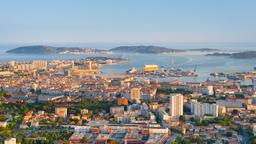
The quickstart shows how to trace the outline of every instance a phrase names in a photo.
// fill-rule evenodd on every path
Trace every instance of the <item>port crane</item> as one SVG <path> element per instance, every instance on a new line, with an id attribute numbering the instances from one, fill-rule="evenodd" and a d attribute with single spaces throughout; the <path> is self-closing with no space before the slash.
<path id="1" fill-rule="evenodd" d="M 197 70 L 197 63 L 194 68 L 194 74 Z"/>

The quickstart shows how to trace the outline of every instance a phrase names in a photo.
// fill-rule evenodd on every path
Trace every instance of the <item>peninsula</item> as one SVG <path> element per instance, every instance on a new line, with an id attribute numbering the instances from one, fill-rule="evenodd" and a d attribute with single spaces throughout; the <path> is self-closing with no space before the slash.
<path id="1" fill-rule="evenodd" d="M 256 58 L 256 51 L 243 51 L 245 52 L 230 53 L 218 53 L 208 54 L 205 56 L 224 56 L 237 59 L 252 59 Z"/>
<path id="2" fill-rule="evenodd" d="M 20 47 L 7 51 L 7 53 L 20 54 L 71 54 L 88 53 L 93 53 L 98 52 L 101 50 L 97 50 L 92 48 L 88 48 L 70 47 L 57 47 L 41 45 L 35 45 L 33 46 L 26 46 Z"/>

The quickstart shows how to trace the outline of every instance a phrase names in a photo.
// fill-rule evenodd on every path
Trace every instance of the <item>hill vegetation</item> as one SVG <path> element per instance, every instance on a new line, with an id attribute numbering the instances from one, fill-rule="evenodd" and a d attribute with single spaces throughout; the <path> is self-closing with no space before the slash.
<path id="1" fill-rule="evenodd" d="M 7 51 L 7 53 L 22 54 L 57 54 L 62 53 L 66 51 L 73 52 L 80 52 L 85 50 L 86 49 L 90 49 L 88 48 L 69 47 L 56 47 L 40 45 L 36 45 L 34 46 L 28 46 L 20 47 Z"/>

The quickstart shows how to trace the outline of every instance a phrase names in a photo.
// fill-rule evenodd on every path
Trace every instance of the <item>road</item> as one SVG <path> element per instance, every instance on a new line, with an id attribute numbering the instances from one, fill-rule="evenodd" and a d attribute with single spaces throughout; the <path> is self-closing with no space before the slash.
<path id="1" fill-rule="evenodd" d="M 179 135 L 175 133 L 172 132 L 171 136 L 167 141 L 165 144 L 170 144 L 176 140 L 176 139 Z"/>
<path id="2" fill-rule="evenodd" d="M 250 144 L 251 142 L 250 141 L 250 137 L 248 133 L 246 128 L 243 128 L 243 133 L 242 134 L 243 138 L 243 142 L 241 143 L 246 144 Z"/>

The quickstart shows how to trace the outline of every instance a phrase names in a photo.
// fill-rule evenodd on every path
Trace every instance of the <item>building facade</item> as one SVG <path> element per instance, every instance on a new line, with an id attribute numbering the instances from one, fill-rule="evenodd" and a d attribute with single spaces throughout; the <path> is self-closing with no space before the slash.
<path id="1" fill-rule="evenodd" d="M 138 88 L 132 88 L 131 91 L 130 98 L 131 100 L 140 101 L 141 95 L 140 90 L 142 89 Z"/>
<path id="2" fill-rule="evenodd" d="M 214 103 L 214 104 L 205 103 L 201 103 L 196 101 L 195 102 L 191 102 L 191 112 L 196 116 L 202 117 L 206 115 L 217 117 L 218 117 L 218 105 Z"/>
<path id="3" fill-rule="evenodd" d="M 67 116 L 67 108 L 60 107 L 56 107 L 58 108 L 55 108 L 55 114 L 60 117 L 66 118 Z"/>
<path id="4" fill-rule="evenodd" d="M 181 94 L 173 94 L 171 95 L 170 96 L 170 116 L 173 117 L 178 117 L 182 115 L 183 115 L 183 95 Z"/>

